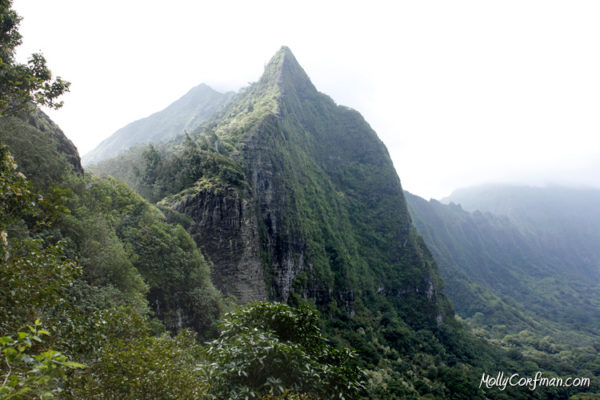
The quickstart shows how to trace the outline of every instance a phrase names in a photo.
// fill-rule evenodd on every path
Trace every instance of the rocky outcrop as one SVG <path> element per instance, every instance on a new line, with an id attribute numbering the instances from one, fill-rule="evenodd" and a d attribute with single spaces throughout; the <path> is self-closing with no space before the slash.
<path id="1" fill-rule="evenodd" d="M 246 303 L 250 301 L 264 300 L 266 296 L 264 271 L 260 256 L 258 225 L 252 201 L 248 198 L 248 194 L 235 189 L 221 186 L 206 187 L 191 195 L 171 205 L 175 210 L 192 217 L 193 223 L 188 230 L 203 253 L 213 265 L 212 274 L 213 283 L 225 294 L 235 296 L 240 303 Z"/>
<path id="2" fill-rule="evenodd" d="M 257 218 L 262 227 L 261 246 L 269 280 L 269 285 L 271 290 L 270 297 L 282 301 L 287 301 L 296 275 L 305 268 L 305 257 L 306 243 L 300 226 L 294 218 L 298 211 L 293 200 L 294 192 L 288 187 L 290 182 L 285 181 L 284 161 L 273 147 L 274 139 L 272 135 L 278 132 L 277 118 L 271 115 L 247 138 L 243 146 L 242 161 L 245 166 Z"/>

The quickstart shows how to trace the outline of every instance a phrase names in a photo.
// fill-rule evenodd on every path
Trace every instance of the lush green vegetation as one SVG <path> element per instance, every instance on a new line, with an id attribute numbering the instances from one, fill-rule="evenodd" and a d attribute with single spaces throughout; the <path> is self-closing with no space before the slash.
<path id="1" fill-rule="evenodd" d="M 258 212 L 262 259 L 270 298 L 287 300 L 290 304 L 301 305 L 313 301 L 326 316 L 324 332 L 337 346 L 351 346 L 359 352 L 357 362 L 367 374 L 367 392 L 371 398 L 416 398 L 420 396 L 482 398 L 489 394 L 476 387 L 483 371 L 502 369 L 534 374 L 541 364 L 547 372 L 568 373 L 568 368 L 556 368 L 552 363 L 524 359 L 522 354 L 500 349 L 472 336 L 453 320 L 453 311 L 441 292 L 442 284 L 436 273 L 434 260 L 411 224 L 399 184 L 383 145 L 356 112 L 336 106 L 329 98 L 317 92 L 287 49 L 282 49 L 267 66 L 263 77 L 240 94 L 218 115 L 183 141 L 140 149 L 98 166 L 95 172 L 123 177 L 146 198 L 165 207 L 190 210 L 189 217 L 196 231 L 203 215 L 188 206 L 202 195 L 224 200 L 233 191 L 254 204 Z M 526 391 L 511 393 L 512 398 L 529 397 Z M 539 396 L 552 396 L 552 392 L 537 391 Z M 207 256 L 219 258 L 218 251 Z M 261 337 L 247 340 L 266 341 Z M 293 280 L 291 287 L 284 283 Z"/>
<path id="2" fill-rule="evenodd" d="M 469 213 L 456 204 L 446 205 L 433 200 L 429 202 L 407 193 L 408 204 L 415 223 L 435 257 L 445 280 L 448 294 L 456 308 L 457 312 L 476 334 L 514 353 L 525 355 L 541 369 L 551 368 L 563 375 L 576 373 L 597 379 L 600 371 L 598 360 L 599 301 L 594 286 L 597 281 L 592 272 L 582 280 L 579 257 L 586 252 L 587 241 L 583 241 L 580 249 L 574 242 L 570 252 L 562 252 L 560 258 L 543 244 L 545 238 L 555 234 L 554 246 L 563 239 L 557 240 L 557 231 L 542 232 L 543 224 L 537 225 L 535 233 L 521 227 L 506 216 L 477 212 Z M 551 196 L 546 195 L 543 204 L 535 204 L 535 212 L 527 213 L 528 219 L 537 214 L 542 221 L 565 218 L 565 228 L 562 234 L 568 236 L 575 228 L 566 223 L 573 214 L 566 203 L 563 211 L 555 206 L 544 219 L 540 209 L 550 202 Z M 510 209 L 517 210 L 525 204 L 517 201 Z M 589 210 L 592 219 L 595 211 Z M 579 269 L 572 265 L 579 264 Z"/>
<path id="3" fill-rule="evenodd" d="M 295 309 L 283 304 L 262 302 L 225 315 L 220 325 L 220 338 L 208 343 L 206 351 L 207 361 L 203 368 L 214 383 L 212 390 L 219 398 L 239 399 L 250 398 L 268 394 L 284 395 L 287 389 L 297 393 L 304 393 L 326 398 L 352 399 L 364 392 L 363 372 L 357 366 L 354 353 L 345 349 L 338 349 L 327 343 L 319 329 L 320 319 L 318 313 L 312 308 L 303 305 Z M 216 364 L 221 368 L 213 368 Z"/>
<path id="4" fill-rule="evenodd" d="M 1 141 L 9 147 L 12 155 L 19 161 L 19 165 L 22 170 L 27 171 L 27 176 L 38 188 L 45 188 L 57 183 L 69 170 L 80 174 L 82 170 L 75 147 L 64 135 L 60 129 L 40 110 L 36 110 L 28 114 L 21 114 L 17 116 L 6 116 L 0 119 Z M 43 164 L 44 168 L 40 168 Z"/>
<path id="5" fill-rule="evenodd" d="M 33 185 L 18 171 L 7 150 L 3 146 L 0 179 L 2 198 L 2 267 L 0 271 L 0 286 L 4 294 L 0 307 L 3 335 L 0 339 L 3 361 L 0 371 L 3 377 L 0 394 L 4 398 L 31 398 L 60 394 L 61 398 L 178 399 L 205 399 L 224 396 L 235 399 L 247 393 L 253 398 L 266 395 L 306 398 L 333 391 L 343 398 L 355 398 L 362 387 L 362 374 L 352 365 L 353 353 L 328 345 L 319 330 L 319 316 L 314 310 L 267 303 L 252 305 L 226 315 L 220 326 L 220 337 L 203 347 L 197 339 L 216 335 L 211 326 L 218 320 L 221 300 L 209 281 L 207 266 L 182 227 L 171 228 L 154 214 L 163 215 L 117 181 L 69 176 L 70 191 L 54 189 L 62 195 L 61 203 L 35 192 Z M 161 304 L 154 313 L 160 320 L 151 319 L 144 295 L 148 287 L 150 304 Z M 161 332 L 163 323 L 177 336 Z M 152 287 L 163 290 L 152 297 Z M 195 334 L 181 327 L 194 328 Z M 239 379 L 243 370 L 247 380 Z"/>
<path id="6" fill-rule="evenodd" d="M 453 317 L 453 310 L 444 295 L 433 257 L 411 224 L 399 182 L 383 145 L 357 112 L 336 106 L 329 98 L 317 92 L 287 49 L 282 49 L 267 66 L 262 78 L 241 93 L 215 117 L 182 141 L 139 149 L 98 167 L 95 172 L 123 177 L 144 197 L 164 207 L 188 211 L 188 221 L 196 232 L 207 214 L 190 206 L 199 196 L 217 199 L 218 204 L 225 204 L 234 191 L 257 210 L 261 255 L 269 297 L 300 305 L 314 302 L 325 316 L 324 334 L 338 346 L 349 346 L 357 350 L 357 361 L 367 376 L 367 392 L 370 398 L 416 398 L 420 396 L 468 398 L 503 397 L 501 392 L 491 393 L 477 388 L 482 372 L 499 369 L 535 374 L 536 368 L 559 374 L 572 373 L 566 365 L 575 365 L 573 359 L 557 365 L 537 353 L 492 346 L 468 332 Z M 207 248 L 201 236 L 194 236 L 209 258 L 220 258 L 219 249 Z M 585 371 L 593 371 L 592 352 L 579 352 Z M 528 398 L 530 393 L 513 389 L 508 398 Z M 212 240 L 224 242 L 232 239 L 212 230 Z M 273 338 L 249 336 L 246 341 L 265 343 Z M 557 392 L 538 390 L 535 396 L 555 396 Z M 245 383 L 240 383 L 240 392 L 249 390 Z M 220 207 L 218 213 L 228 213 L 227 209 Z M 547 341 L 538 342 L 538 347 L 546 345 Z"/>
<path id="7" fill-rule="evenodd" d="M 139 148 L 112 163 L 111 174 L 125 178 L 135 190 L 116 178 L 87 176 L 80 168 L 77 153 L 50 121 L 38 113 L 3 118 L 0 176 L 0 231 L 1 235 L 0 304 L 0 395 L 4 398 L 43 398 L 53 395 L 68 399 L 184 399 L 245 398 L 284 399 L 553 398 L 566 397 L 577 390 L 512 388 L 506 392 L 478 387 L 483 372 L 506 371 L 530 375 L 541 369 L 550 374 L 597 373 L 597 358 L 592 351 L 564 359 L 524 352 L 516 345 L 506 350 L 473 335 L 454 317 L 431 253 L 411 223 L 400 184 L 384 146 L 358 113 L 339 106 L 316 90 L 287 47 L 283 49 L 267 64 L 263 78 L 243 91 L 195 132 L 165 145 Z M 235 241 L 240 243 L 238 258 L 255 258 L 266 274 L 227 276 L 220 287 L 264 284 L 268 299 L 287 303 L 253 303 L 226 313 L 234 307 L 213 285 L 211 277 L 220 277 L 219 263 Z M 535 343 L 544 354 L 554 351 L 552 340 L 541 339 Z M 37 158 L 40 154 L 52 164 L 52 171 L 43 171 Z M 207 225 L 206 220 L 217 221 L 223 226 Z M 520 346 L 530 338 L 525 331 Z"/>
<path id="8" fill-rule="evenodd" d="M 536 232 L 522 228 L 506 216 L 478 212 L 470 213 L 455 204 L 445 205 L 435 201 L 427 202 L 415 196 L 407 194 L 414 221 L 438 261 L 450 295 L 459 314 L 478 328 L 489 330 L 493 337 L 499 339 L 527 330 L 534 332 L 541 339 L 545 336 L 551 336 L 554 344 L 589 345 L 597 340 L 600 329 L 600 299 L 594 289 L 597 272 L 582 273 L 582 257 L 589 264 L 593 263 L 594 256 L 586 250 L 587 241 L 582 241 L 579 248 L 576 242 L 571 243 L 571 252 L 561 251 L 559 257 L 542 242 L 553 235 L 552 244 L 559 247 L 561 241 L 570 239 L 560 239 L 557 231 L 542 232 L 543 228 L 539 225 Z M 558 219 L 564 214 L 573 215 L 566 203 L 563 212 L 556 207 L 548 211 L 545 220 Z M 574 228 L 569 229 L 565 221 L 563 236 L 569 236 Z M 541 214 L 542 205 L 537 205 L 535 212 L 528 213 L 529 219 L 536 213 Z M 590 210 L 590 219 L 595 211 Z M 551 196 L 545 196 L 547 202 Z"/>

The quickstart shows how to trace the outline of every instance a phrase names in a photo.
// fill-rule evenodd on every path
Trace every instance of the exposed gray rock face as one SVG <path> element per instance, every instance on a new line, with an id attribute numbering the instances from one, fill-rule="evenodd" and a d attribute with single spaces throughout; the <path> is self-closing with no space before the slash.
<path id="1" fill-rule="evenodd" d="M 253 204 L 239 191 L 230 188 L 219 187 L 204 189 L 174 205 L 174 209 L 191 217 L 194 222 L 188 231 L 199 245 L 203 253 L 213 265 L 213 282 L 225 295 L 233 295 L 241 303 L 266 299 L 265 283 L 262 263 L 260 257 L 260 248 L 256 215 L 253 208 Z"/>
<path id="2" fill-rule="evenodd" d="M 243 189 L 235 188 L 224 185 L 209 186 L 171 205 L 173 209 L 190 217 L 194 221 L 189 231 L 203 253 L 213 263 L 213 282 L 223 293 L 235 296 L 240 303 L 270 298 L 287 302 L 296 274 L 305 268 L 305 245 L 300 228 L 291 223 L 290 216 L 298 213 L 294 203 L 289 198 L 285 180 L 281 173 L 281 156 L 274 152 L 269 143 L 272 139 L 270 130 L 262 124 L 244 140 L 242 156 L 237 159 L 246 169 L 248 186 Z M 268 279 L 269 291 L 265 288 Z"/>
<path id="3" fill-rule="evenodd" d="M 293 200 L 289 198 L 290 194 L 281 170 L 282 156 L 271 149 L 272 140 L 271 131 L 267 126 L 277 126 L 276 118 L 270 117 L 268 122 L 261 125 L 247 140 L 244 145 L 243 159 L 249 179 L 253 201 L 258 219 L 264 228 L 262 244 L 262 250 L 265 256 L 266 265 L 271 280 L 270 284 L 272 291 L 269 297 L 286 302 L 296 275 L 305 268 L 304 262 L 304 255 L 306 246 L 299 227 L 290 222 L 290 216 L 298 213 Z"/>

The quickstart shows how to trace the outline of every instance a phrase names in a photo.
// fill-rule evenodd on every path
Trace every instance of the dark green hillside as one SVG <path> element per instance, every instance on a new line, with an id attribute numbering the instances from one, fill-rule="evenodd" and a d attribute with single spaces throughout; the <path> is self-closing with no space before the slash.
<path id="1" fill-rule="evenodd" d="M 432 200 L 428 202 L 406 192 L 409 209 L 416 226 L 434 255 L 446 284 L 447 292 L 459 315 L 464 318 L 478 336 L 485 337 L 505 348 L 528 355 L 540 369 L 552 369 L 563 373 L 585 375 L 597 381 L 600 374 L 598 359 L 598 345 L 600 337 L 600 302 L 598 272 L 598 259 L 594 255 L 598 248 L 591 244 L 596 242 L 598 203 L 597 192 L 555 188 L 551 190 L 513 187 L 487 188 L 457 192 L 468 206 L 497 211 L 499 214 L 466 211 L 456 203 L 445 204 Z"/>
<path id="2" fill-rule="evenodd" d="M 104 289 L 95 290 L 97 295 L 116 304 L 130 304 L 141 310 L 146 310 L 146 293 L 152 309 L 170 330 L 192 327 L 201 332 L 210 332 L 219 313 L 219 295 L 210 282 L 209 267 L 185 230 L 179 225 L 169 224 L 160 210 L 149 204 L 124 184 L 110 179 L 99 180 L 84 176 L 77 150 L 58 127 L 40 109 L 32 112 L 0 118 L 0 144 L 6 146 L 14 158 L 20 171 L 39 188 L 54 193 L 50 197 L 58 196 L 70 212 L 54 222 L 53 229 L 44 234 L 66 239 L 66 252 L 74 258 L 79 258 L 86 284 L 107 289 L 106 294 L 99 295 Z"/>
<path id="3" fill-rule="evenodd" d="M 160 398 L 184 398 L 198 383 L 182 382 L 183 370 L 192 371 L 197 360 L 176 358 L 172 355 L 197 345 L 188 333 L 188 339 L 150 336 L 150 332 L 159 333 L 167 327 L 174 333 L 182 328 L 193 328 L 204 338 L 213 337 L 221 308 L 221 297 L 210 281 L 209 267 L 184 229 L 171 223 L 177 216 L 171 211 L 168 218 L 123 184 L 111 179 L 98 179 L 83 175 L 75 148 L 53 123 L 39 111 L 26 118 L 0 117 L 1 134 L 0 147 L 0 294 L 0 375 L 0 398 L 30 399 L 61 395 L 60 398 L 93 398 L 102 394 L 92 382 L 108 392 L 116 391 L 114 398 L 126 398 L 128 376 L 132 381 L 146 375 L 138 370 L 145 364 L 142 348 L 148 348 L 155 359 L 151 373 L 156 372 L 174 395 L 160 394 Z M 118 352 L 130 354 L 128 364 L 133 370 L 117 372 L 110 366 L 117 362 Z"/>
<path id="4" fill-rule="evenodd" d="M 591 226 L 582 222 L 578 229 L 572 223 L 574 213 L 584 214 L 586 209 L 570 210 L 567 203 L 561 208 L 554 202 L 555 208 L 543 210 L 544 204 L 551 203 L 550 196 L 544 197 L 545 201 L 533 206 L 527 216 L 540 222 L 527 227 L 510 217 L 476 211 L 471 214 L 455 204 L 446 205 L 433 200 L 429 202 L 407 193 L 409 207 L 415 223 L 438 262 L 441 274 L 445 278 L 448 294 L 460 315 L 468 319 L 473 326 L 487 330 L 493 337 L 510 341 L 509 335 L 530 331 L 538 340 L 549 335 L 554 343 L 579 346 L 597 341 L 600 333 L 600 300 L 597 275 L 590 271 L 592 263 L 585 265 L 580 258 L 583 253 L 590 257 L 592 252 L 585 252 L 589 239 L 571 242 L 570 235 L 582 237 L 590 233 Z M 559 243 L 570 243 L 571 249 L 558 254 L 547 242 L 551 238 L 553 246 L 561 247 Z M 528 206 L 514 197 L 510 209 L 516 212 Z M 544 229 L 553 225 L 552 221 L 563 221 L 562 234 L 558 230 Z M 594 219 L 594 210 L 588 208 L 590 218 Z"/>
<path id="5" fill-rule="evenodd" d="M 539 284 L 532 287 L 538 293 L 544 293 L 543 298 L 559 304 L 553 309 L 555 314 L 560 320 L 576 327 L 578 331 L 590 331 L 598 335 L 600 331 L 600 296 L 598 292 L 600 285 L 600 205 L 600 191 L 593 189 L 575 189 L 557 186 L 544 188 L 502 185 L 489 185 L 456 191 L 450 198 L 464 205 L 465 209 L 473 210 L 478 209 L 500 216 L 509 222 L 522 238 L 522 246 L 537 259 L 537 263 L 545 266 L 555 278 L 555 282 L 538 279 Z"/>
<path id="6" fill-rule="evenodd" d="M 115 175 L 126 179 L 138 192 L 164 209 L 171 209 L 187 216 L 187 229 L 213 267 L 213 281 L 218 288 L 243 303 L 259 299 L 282 300 L 294 305 L 314 302 L 322 313 L 325 332 L 334 343 L 354 347 L 358 352 L 358 364 L 366 370 L 369 397 L 385 399 L 431 397 L 436 398 L 504 398 L 502 392 L 485 392 L 477 387 L 483 371 L 509 370 L 532 374 L 538 369 L 560 374 L 569 373 L 572 364 L 555 366 L 555 359 L 529 360 L 514 348 L 508 353 L 469 334 L 454 318 L 452 306 L 444 294 L 434 258 L 412 224 L 403 191 L 385 147 L 358 112 L 335 104 L 330 98 L 317 91 L 288 48 L 283 48 L 271 59 L 261 79 L 242 91 L 225 107 L 194 132 L 179 140 L 159 146 L 140 147 L 95 167 L 95 173 Z M 510 305 L 499 317 L 531 323 L 516 306 Z M 474 307 L 477 301 L 492 299 L 504 306 L 502 298 L 484 290 L 470 299 Z M 505 398 L 528 398 L 532 394 L 526 390 L 512 390 Z M 556 392 L 540 390 L 535 396 L 550 399 Z M 474 288 L 466 285 L 469 294 Z"/>
<path id="7" fill-rule="evenodd" d="M 544 388 L 533 395 L 526 387 L 503 392 L 478 388 L 482 372 L 508 371 L 531 375 L 540 369 L 557 375 L 573 372 L 572 364 L 553 366 L 553 359 L 530 359 L 514 348 L 509 352 L 473 336 L 455 318 L 432 255 L 412 224 L 401 185 L 384 145 L 358 112 L 336 105 L 330 98 L 317 91 L 288 48 L 283 48 L 272 58 L 259 81 L 245 89 L 196 130 L 165 144 L 140 147 L 96 168 L 101 175 L 104 166 L 115 165 L 111 173 L 126 178 L 139 194 L 117 179 L 67 174 L 53 184 L 61 186 L 53 196 L 41 196 L 39 207 L 55 210 L 56 218 L 47 222 L 37 210 L 10 208 L 11 226 L 7 227 L 9 263 L 2 270 L 0 284 L 9 286 L 9 302 L 21 304 L 27 289 L 46 295 L 43 279 L 30 285 L 25 272 L 10 280 L 15 266 L 30 265 L 28 252 L 15 251 L 24 240 L 37 240 L 33 253 L 53 250 L 49 271 L 74 270 L 59 276 L 60 301 L 56 307 L 30 307 L 26 313 L 13 313 L 11 306 L 0 309 L 18 320 L 6 325 L 8 334 L 0 343 L 10 346 L 28 320 L 37 316 L 52 326 L 52 347 L 89 366 L 84 371 L 78 364 L 58 364 L 74 370 L 47 385 L 55 390 L 64 389 L 64 398 L 188 399 L 227 398 L 313 399 L 330 398 L 416 399 L 421 398 L 557 398 L 572 392 Z M 13 168 L 7 155 L 2 172 L 12 183 L 7 199 L 28 184 Z M 220 317 L 223 302 L 215 287 L 246 306 Z M 582 356 L 581 363 L 589 371 L 597 365 Z M 63 205 L 53 208 L 42 200 L 48 198 Z M 218 331 L 219 337 L 202 345 L 198 340 L 213 337 Z M 257 302 L 253 300 L 282 301 L 286 304 Z"/>
<path id="8" fill-rule="evenodd" d="M 166 142 L 185 132 L 193 130 L 230 101 L 232 93 L 223 94 L 215 91 L 204 83 L 193 88 L 182 97 L 163 110 L 153 114 L 148 117 L 135 121 L 120 129 L 102 142 L 93 150 L 83 156 L 83 163 L 87 165 L 94 164 L 106 159 L 114 157 L 133 146 L 152 143 Z"/>
<path id="9" fill-rule="evenodd" d="M 599 368 L 592 350 L 566 364 L 562 358 L 528 358 L 516 348 L 506 351 L 471 335 L 455 319 L 431 254 L 411 223 L 402 189 L 384 145 L 357 112 L 339 106 L 316 90 L 289 50 L 284 47 L 272 58 L 260 80 L 243 91 L 196 131 L 160 146 L 151 145 L 120 157 L 114 172 L 123 173 L 140 194 L 118 179 L 93 177 L 81 171 L 77 153 L 47 119 L 2 120 L 0 160 L 0 398 L 122 399 L 126 400 L 209 399 L 313 400 L 320 399 L 406 399 L 567 398 L 576 389 L 483 389 L 478 386 L 483 373 L 516 372 L 530 376 L 540 369 L 549 374 L 591 374 Z M 6 72 L 24 72 L 8 55 L 19 44 L 18 21 L 10 0 L 0 0 L 0 43 L 10 51 L 0 54 L 0 69 Z M 4 80 L 0 86 L 4 106 L 33 93 L 40 104 L 47 104 L 67 88 L 61 82 L 49 96 L 16 80 Z M 215 287 L 247 304 L 236 308 Z M 265 299 L 283 302 L 250 302 Z"/>
<path id="10" fill-rule="evenodd" d="M 71 171 L 81 175 L 83 171 L 77 150 L 70 140 L 65 136 L 58 126 L 41 111 L 37 109 L 29 113 L 22 112 L 15 116 L 7 116 L 0 119 L 0 142 L 8 145 L 13 156 L 18 159 L 21 170 L 38 186 L 44 187 L 58 183 L 63 176 Z"/>

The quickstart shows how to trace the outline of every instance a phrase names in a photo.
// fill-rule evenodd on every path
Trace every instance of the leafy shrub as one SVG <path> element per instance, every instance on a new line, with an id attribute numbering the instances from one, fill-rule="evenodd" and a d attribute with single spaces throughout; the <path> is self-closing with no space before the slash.
<path id="1" fill-rule="evenodd" d="M 166 334 L 158 337 L 144 335 L 140 337 L 110 340 L 97 354 L 97 359 L 89 369 L 71 379 L 67 398 L 80 399 L 113 399 L 130 400 L 141 399 L 150 400 L 187 399 L 191 400 L 208 399 L 206 394 L 208 387 L 206 381 L 202 380 L 196 365 L 199 349 L 193 334 L 188 331 L 182 331 L 173 338 Z"/>
<path id="2" fill-rule="evenodd" d="M 63 354 L 57 351 L 49 349 L 39 351 L 39 355 L 35 353 L 43 342 L 42 336 L 51 335 L 48 331 L 42 328 L 39 318 L 32 326 L 28 326 L 28 332 L 18 332 L 15 338 L 8 336 L 0 336 L 0 359 L 2 363 L 0 389 L 0 398 L 5 399 L 28 397 L 41 399 L 52 397 L 56 394 L 61 392 L 60 384 L 66 377 L 66 372 L 70 369 L 80 369 L 86 367 L 82 364 L 71 361 Z"/>
<path id="3" fill-rule="evenodd" d="M 240 308 L 235 312 L 226 314 L 220 325 L 221 336 L 208 344 L 206 351 L 207 362 L 201 366 L 212 385 L 211 391 L 219 398 L 242 399 L 269 395 L 282 397 L 288 391 L 301 394 L 343 399 L 357 398 L 363 388 L 363 375 L 361 370 L 354 365 L 354 353 L 346 349 L 337 349 L 330 345 L 322 335 L 318 326 L 319 316 L 314 309 L 303 305 L 295 309 L 284 304 L 260 302 Z"/>

